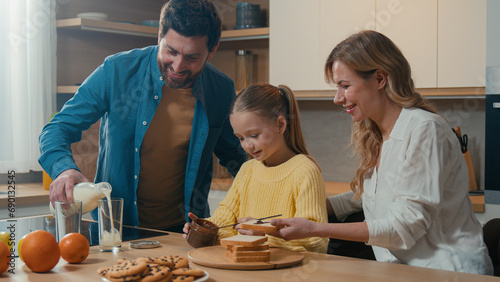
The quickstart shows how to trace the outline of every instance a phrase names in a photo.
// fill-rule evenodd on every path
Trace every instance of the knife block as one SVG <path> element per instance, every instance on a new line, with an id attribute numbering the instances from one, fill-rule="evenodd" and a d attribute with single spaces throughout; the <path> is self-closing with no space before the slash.
<path id="1" fill-rule="evenodd" d="M 477 184 L 476 180 L 473 166 L 471 157 L 470 150 L 467 150 L 463 155 L 466 162 L 469 174 L 469 191 L 476 191 L 477 189 Z"/>

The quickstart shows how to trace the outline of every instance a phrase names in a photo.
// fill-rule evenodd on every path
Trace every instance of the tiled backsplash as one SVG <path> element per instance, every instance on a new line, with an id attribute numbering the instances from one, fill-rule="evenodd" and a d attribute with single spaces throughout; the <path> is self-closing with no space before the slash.
<path id="1" fill-rule="evenodd" d="M 331 101 L 299 101 L 301 120 L 307 146 L 312 156 L 317 160 L 321 167 L 324 179 L 328 181 L 341 181 L 350 182 L 357 168 L 358 162 L 354 157 L 349 146 L 351 129 L 351 116 L 344 112 L 341 106 L 336 105 Z M 462 134 L 467 134 L 469 138 L 469 145 L 478 186 L 479 189 L 484 189 L 484 164 L 485 132 L 485 98 L 467 98 L 463 99 L 431 99 L 439 113 L 447 119 L 451 127 L 460 126 Z"/>

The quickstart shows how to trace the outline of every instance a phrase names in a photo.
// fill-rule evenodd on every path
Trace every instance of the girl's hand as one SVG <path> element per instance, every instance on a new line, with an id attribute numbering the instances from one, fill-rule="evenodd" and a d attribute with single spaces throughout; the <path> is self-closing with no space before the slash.
<path id="1" fill-rule="evenodd" d="M 271 225 L 277 226 L 279 230 L 270 235 L 282 238 L 286 240 L 298 239 L 310 237 L 313 237 L 313 231 L 316 227 L 316 223 L 312 221 L 308 220 L 304 218 L 298 218 L 277 219 L 271 219 L 270 221 Z"/>
<path id="2" fill-rule="evenodd" d="M 237 230 L 240 234 L 244 235 L 261 236 L 265 235 L 265 233 L 261 231 L 251 230 L 246 229 L 242 229 L 239 224 L 233 227 L 233 228 Z M 246 218 L 242 218 L 238 219 L 238 222 L 241 223 L 249 221 L 255 219 L 252 217 L 244 217 Z"/>
<path id="3" fill-rule="evenodd" d="M 185 223 L 183 230 L 184 234 L 182 235 L 184 239 L 187 239 L 188 233 L 189 235 L 190 225 L 191 227 L 190 223 Z M 197 219 L 198 217 L 194 214 L 190 212 L 188 214 L 189 218 L 191 218 L 193 220 Z"/>

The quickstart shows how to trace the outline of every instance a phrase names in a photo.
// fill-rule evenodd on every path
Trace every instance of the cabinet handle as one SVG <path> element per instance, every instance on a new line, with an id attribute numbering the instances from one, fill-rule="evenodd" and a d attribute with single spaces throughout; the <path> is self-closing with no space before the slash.
<path id="1" fill-rule="evenodd" d="M 493 108 L 498 109 L 500 109 L 500 102 L 494 102 L 493 104 Z"/>

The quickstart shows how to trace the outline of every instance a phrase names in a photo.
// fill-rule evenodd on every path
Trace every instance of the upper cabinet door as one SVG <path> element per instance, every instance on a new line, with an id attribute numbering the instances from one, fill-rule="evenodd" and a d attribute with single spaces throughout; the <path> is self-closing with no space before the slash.
<path id="1" fill-rule="evenodd" d="M 320 13 L 319 52 L 318 56 L 320 60 L 318 68 L 320 73 L 320 79 L 317 90 L 331 90 L 332 86 L 326 83 L 324 77 L 324 66 L 328 56 L 336 45 L 351 35 L 365 29 L 374 30 L 376 19 L 375 0 L 352 0 L 348 1 L 342 0 L 322 0 L 320 3 Z"/>
<path id="2" fill-rule="evenodd" d="M 416 1 L 410 0 L 376 0 L 377 7 L 376 30 L 386 35 L 399 47 L 410 64 L 414 81 L 417 88 L 433 88 L 437 87 L 437 46 L 438 42 L 437 21 L 437 0 L 420 0 Z"/>
<path id="3" fill-rule="evenodd" d="M 438 0 L 438 6 L 438 87 L 483 87 L 485 83 L 486 53 L 486 11 L 487 0 Z"/>
<path id="4" fill-rule="evenodd" d="M 352 0 L 348 1 L 342 0 L 271 0 L 270 5 L 270 83 L 275 85 L 280 84 L 286 84 L 294 90 L 331 90 L 332 86 L 325 83 L 324 76 L 324 64 L 328 55 L 335 45 L 353 33 L 366 28 L 374 29 L 375 23 L 375 0 Z"/>
<path id="5" fill-rule="evenodd" d="M 309 90 L 317 88 L 318 82 L 321 77 L 321 70 L 317 68 L 320 60 L 319 54 L 319 28 L 320 24 L 319 15 L 320 0 L 272 0 L 270 3 L 270 15 L 269 19 L 270 31 L 269 47 L 270 51 L 270 69 L 269 80 L 271 84 L 275 85 L 284 84 L 295 90 Z"/>

